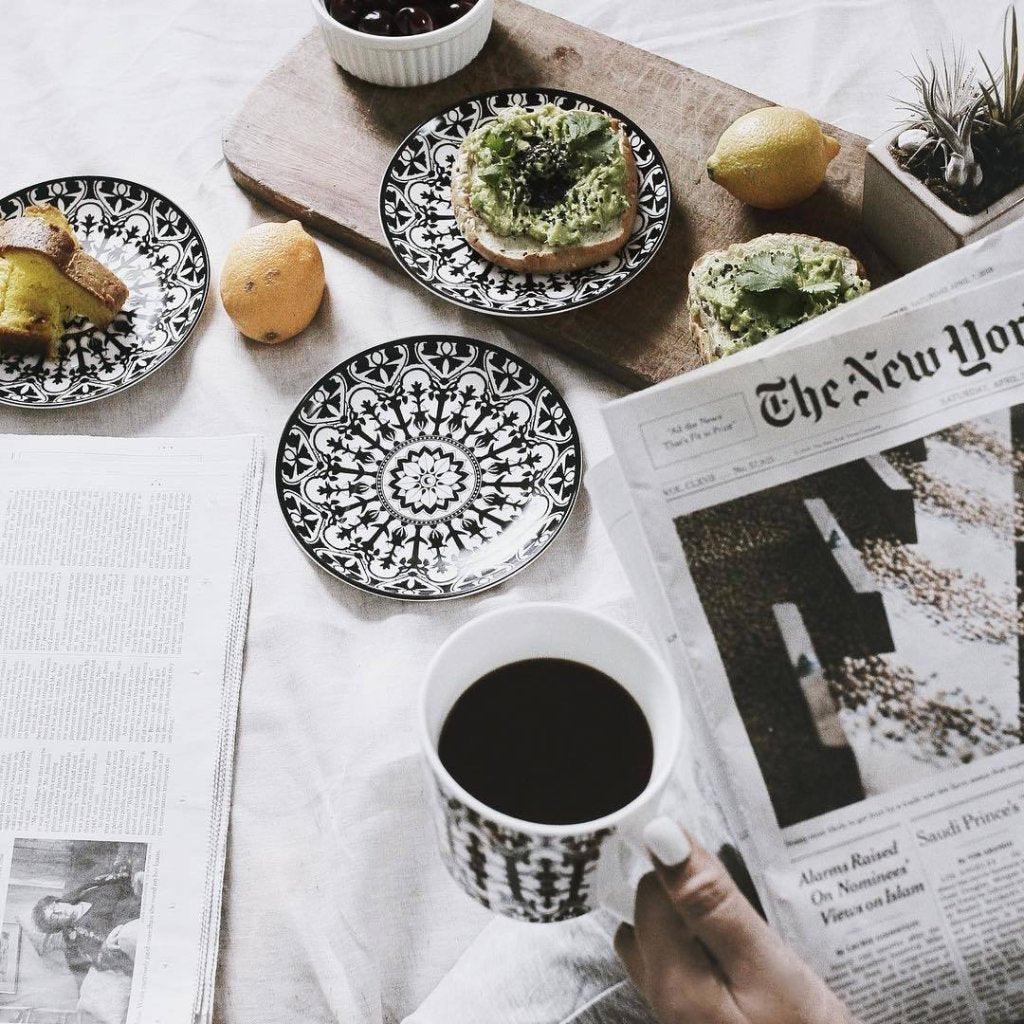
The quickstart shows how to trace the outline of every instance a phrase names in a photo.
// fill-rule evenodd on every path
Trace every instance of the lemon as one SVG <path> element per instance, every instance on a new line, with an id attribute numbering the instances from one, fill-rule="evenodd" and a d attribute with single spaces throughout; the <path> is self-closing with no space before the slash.
<path id="1" fill-rule="evenodd" d="M 743 202 L 762 209 L 779 209 L 791 206 L 809 197 L 822 185 L 829 162 L 839 153 L 840 145 L 836 139 L 823 133 L 818 123 L 805 112 L 785 107 L 768 107 L 749 112 L 736 120 L 723 134 L 707 163 L 709 177 Z"/>
<path id="2" fill-rule="evenodd" d="M 274 222 L 258 225 L 245 232 L 230 249 L 225 259 L 220 280 L 220 293 L 224 308 L 240 332 L 248 338 L 272 345 L 290 339 L 308 326 L 320 306 L 325 286 L 324 265 L 317 244 L 296 219 L 285 223 Z"/>

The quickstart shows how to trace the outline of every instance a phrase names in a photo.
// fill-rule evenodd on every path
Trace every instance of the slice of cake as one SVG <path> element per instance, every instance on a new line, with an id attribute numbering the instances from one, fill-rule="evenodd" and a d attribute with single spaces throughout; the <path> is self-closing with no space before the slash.
<path id="1" fill-rule="evenodd" d="M 63 329 L 63 313 L 59 299 L 44 283 L 45 275 L 34 273 L 27 258 L 1 259 L 0 260 L 0 351 L 18 354 L 41 354 L 55 359 L 59 352 L 59 344 Z"/>
<path id="2" fill-rule="evenodd" d="M 124 305 L 129 291 L 120 279 L 83 250 L 64 215 L 54 207 L 39 206 L 28 209 L 25 215 L 0 222 L 0 350 L 57 357 L 64 323 L 80 315 L 101 328 L 108 326 Z"/>

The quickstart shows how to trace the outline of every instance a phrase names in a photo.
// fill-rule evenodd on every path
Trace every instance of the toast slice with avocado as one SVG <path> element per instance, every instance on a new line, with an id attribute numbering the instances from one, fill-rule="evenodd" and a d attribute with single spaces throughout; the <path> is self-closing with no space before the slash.
<path id="1" fill-rule="evenodd" d="M 108 326 L 127 301 L 128 290 L 122 281 L 83 249 L 63 213 L 51 206 L 30 207 L 24 215 L 0 222 L 0 351 L 57 357 L 65 322 L 80 315 L 100 328 Z"/>
<path id="2" fill-rule="evenodd" d="M 480 126 L 463 141 L 452 169 L 451 198 L 458 227 L 471 247 L 487 259 L 507 269 L 531 273 L 569 272 L 596 265 L 619 251 L 631 236 L 637 213 L 638 182 L 635 158 L 626 129 L 618 119 L 586 110 L 565 111 L 550 105 L 530 111 L 517 108 Z"/>
<path id="3" fill-rule="evenodd" d="M 864 267 L 845 246 L 809 235 L 774 233 L 705 254 L 693 264 L 688 279 L 689 295 L 690 333 L 705 363 L 756 344 L 815 317 L 870 290 Z"/>

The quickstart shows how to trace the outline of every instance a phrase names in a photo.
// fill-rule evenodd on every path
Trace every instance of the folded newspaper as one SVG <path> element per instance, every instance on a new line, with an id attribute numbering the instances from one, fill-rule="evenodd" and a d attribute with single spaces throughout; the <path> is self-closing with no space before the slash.
<path id="1" fill-rule="evenodd" d="M 0 1021 L 88 1021 L 97 1024 L 175 1024 L 212 1019 L 231 771 L 262 466 L 261 445 L 252 437 L 175 440 L 5 436 L 0 439 L 0 893 L 4 909 L 0 939 Z"/>
<path id="2" fill-rule="evenodd" d="M 1019 224 L 769 343 L 613 404 L 605 412 L 616 458 L 592 471 L 588 484 L 687 698 L 698 759 L 774 924 L 810 958 L 865 1024 L 912 1021 L 1011 1024 L 1024 1019 L 1024 631 L 1021 624 L 1024 535 L 1024 224 Z"/>

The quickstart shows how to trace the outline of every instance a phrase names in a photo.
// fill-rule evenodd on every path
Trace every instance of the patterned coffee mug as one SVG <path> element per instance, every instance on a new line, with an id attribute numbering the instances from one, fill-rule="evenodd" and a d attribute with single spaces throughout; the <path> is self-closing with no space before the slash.
<path id="1" fill-rule="evenodd" d="M 601 905 L 624 906 L 624 893 L 607 891 L 621 885 L 624 850 L 637 845 L 644 825 L 653 818 L 677 757 L 681 730 L 680 700 L 674 681 L 653 651 L 635 634 L 602 615 L 560 604 L 526 603 L 483 614 L 455 632 L 437 652 L 427 670 L 421 696 L 420 733 L 427 770 L 428 790 L 444 862 L 454 879 L 469 895 L 491 910 L 522 921 L 540 923 L 563 921 L 586 913 Z M 441 763 L 437 750 L 440 733 L 450 708 L 472 683 L 498 667 L 530 658 L 561 658 L 592 666 L 619 682 L 638 702 L 651 730 L 655 752 L 651 777 L 643 792 L 623 808 L 600 819 L 580 824 L 544 825 L 517 819 L 489 808 L 458 784 Z"/>

